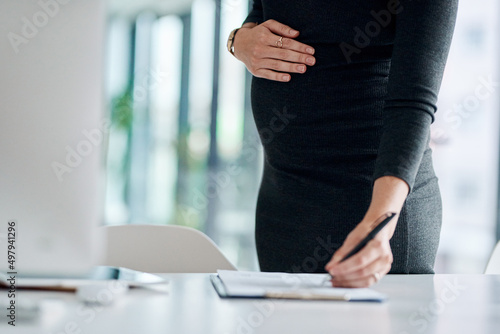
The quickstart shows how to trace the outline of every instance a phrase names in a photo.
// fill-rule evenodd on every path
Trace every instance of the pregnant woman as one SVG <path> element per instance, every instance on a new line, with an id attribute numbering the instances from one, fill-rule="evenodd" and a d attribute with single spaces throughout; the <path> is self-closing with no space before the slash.
<path id="1" fill-rule="evenodd" d="M 438 94 L 456 20 L 457 0 L 255 0 L 251 11 L 242 27 L 233 31 L 228 40 L 228 49 L 254 75 L 251 90 L 253 115 L 264 147 L 264 171 L 257 204 L 255 237 L 261 271 L 310 272 L 330 272 L 333 286 L 364 287 L 373 284 L 386 274 L 432 274 L 439 241 L 441 222 L 441 198 L 429 148 L 430 126 L 434 119 Z M 343 262 L 339 261 L 363 239 L 373 227 L 373 223 L 389 211 L 398 214 L 361 252 Z"/>

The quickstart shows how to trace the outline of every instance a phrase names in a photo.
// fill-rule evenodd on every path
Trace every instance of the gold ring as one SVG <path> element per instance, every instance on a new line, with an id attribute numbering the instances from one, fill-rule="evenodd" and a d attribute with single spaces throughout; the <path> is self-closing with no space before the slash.
<path id="1" fill-rule="evenodd" d="M 373 274 L 373 276 L 376 282 L 378 282 L 380 279 L 380 274 L 377 272 Z"/>
<path id="2" fill-rule="evenodd" d="M 280 36 L 279 40 L 277 42 L 276 40 L 276 45 L 278 48 L 282 48 L 283 44 L 283 36 Z"/>

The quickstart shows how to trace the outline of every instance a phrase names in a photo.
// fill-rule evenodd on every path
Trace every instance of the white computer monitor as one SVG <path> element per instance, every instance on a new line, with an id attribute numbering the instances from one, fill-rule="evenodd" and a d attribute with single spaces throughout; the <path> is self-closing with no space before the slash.
<path id="1" fill-rule="evenodd" d="M 79 2 L 0 1 L 0 105 L 0 272 L 10 272 L 8 258 L 8 245 L 15 244 L 15 272 L 22 276 L 79 276 L 101 261 L 103 254 L 103 237 L 97 230 L 102 221 L 104 185 L 104 151 L 109 122 L 103 112 L 103 56 L 105 29 L 105 12 L 102 0 L 88 0 Z M 15 222 L 15 243 L 7 242 L 9 222 Z"/>

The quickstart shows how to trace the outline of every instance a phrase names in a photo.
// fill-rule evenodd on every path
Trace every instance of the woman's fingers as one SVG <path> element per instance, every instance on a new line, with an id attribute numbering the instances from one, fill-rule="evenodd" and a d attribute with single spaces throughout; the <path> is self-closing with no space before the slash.
<path id="1" fill-rule="evenodd" d="M 385 275 L 390 271 L 391 266 L 387 264 L 381 264 L 380 262 L 376 262 L 371 267 L 366 269 L 366 274 L 362 275 L 352 278 L 334 277 L 332 280 L 332 285 L 336 287 L 363 288 L 367 287 L 378 282 L 379 279 Z"/>
<path id="2" fill-rule="evenodd" d="M 277 35 L 291 38 L 295 38 L 298 37 L 299 33 L 297 30 L 295 30 L 288 26 L 277 21 L 271 19 L 264 22 L 260 25 L 267 28 L 272 32 Z"/>
<path id="3" fill-rule="evenodd" d="M 302 73 L 306 72 L 306 66 L 311 66 L 315 64 L 316 60 L 313 55 L 315 51 L 312 47 L 294 40 L 299 34 L 299 32 L 285 25 L 274 20 L 269 20 L 255 27 L 242 27 L 235 36 L 234 45 L 234 55 L 245 64 L 249 71 L 255 76 L 272 80 L 286 82 L 291 79 L 290 73 Z"/>
<path id="4" fill-rule="evenodd" d="M 331 272 L 333 276 L 342 280 L 359 279 L 363 277 L 367 277 L 375 273 L 380 273 L 380 271 L 384 271 L 386 267 L 392 265 L 392 254 L 387 245 L 374 246 L 371 241 L 361 252 L 357 254 L 333 268 Z"/>
<path id="5" fill-rule="evenodd" d="M 284 82 L 288 82 L 291 78 L 289 74 L 277 72 L 262 68 L 257 70 L 253 73 L 256 77 L 263 78 L 276 81 Z"/>
<path id="6" fill-rule="evenodd" d="M 340 264 L 340 261 L 348 255 L 351 250 L 355 248 L 358 243 L 369 233 L 369 227 L 365 225 L 360 224 L 352 231 L 351 231 L 342 245 L 333 255 L 331 260 L 326 264 L 325 269 L 329 272 L 335 267 Z"/>
<path id="7" fill-rule="evenodd" d="M 378 277 L 386 274 L 390 269 L 392 265 L 393 257 L 389 242 L 390 236 L 385 233 L 380 233 L 356 254 L 341 263 L 341 261 L 369 232 L 370 226 L 363 224 L 359 224 L 347 237 L 342 247 L 337 250 L 331 260 L 324 268 L 335 278 L 332 280 L 333 286 L 352 287 L 365 287 L 375 283 Z"/>
<path id="8" fill-rule="evenodd" d="M 294 63 L 273 59 L 266 58 L 259 61 L 259 68 L 269 69 L 275 71 L 291 73 L 304 73 L 306 70 L 306 65 Z"/>
<path id="9" fill-rule="evenodd" d="M 282 49 L 285 50 L 292 50 L 302 54 L 305 56 L 312 56 L 315 52 L 314 48 L 306 44 L 297 41 L 293 39 L 273 34 L 268 34 L 266 37 L 266 44 L 278 50 Z"/>
<path id="10" fill-rule="evenodd" d="M 262 50 L 261 55 L 264 58 L 269 58 L 281 60 L 289 62 L 305 64 L 311 66 L 315 64 L 316 60 L 314 56 L 291 50 L 287 49 L 283 48 L 284 49 L 278 48 L 266 48 Z"/>
<path id="11" fill-rule="evenodd" d="M 370 241 L 362 250 L 345 261 L 337 264 L 331 268 L 330 273 L 335 276 L 349 277 L 353 277 L 353 273 L 357 273 L 361 272 L 369 267 L 377 261 L 381 261 L 384 263 L 392 263 L 392 255 L 388 241 L 383 241 L 377 238 Z"/>

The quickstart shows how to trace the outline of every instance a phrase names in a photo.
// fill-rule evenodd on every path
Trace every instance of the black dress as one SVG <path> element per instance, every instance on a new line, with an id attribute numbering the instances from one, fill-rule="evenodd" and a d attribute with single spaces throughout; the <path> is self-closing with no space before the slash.
<path id="1" fill-rule="evenodd" d="M 457 0 L 300 0 L 256 0 L 246 22 L 263 22 L 271 18 L 300 31 L 299 41 L 314 47 L 317 62 L 303 74 L 292 74 L 291 81 L 284 83 L 254 77 L 252 83 L 252 105 L 254 117 L 264 148 L 264 171 L 257 204 L 255 237 L 261 271 L 310 272 L 323 272 L 334 251 L 340 247 L 348 234 L 362 219 L 370 203 L 374 179 L 388 175 L 399 177 L 409 184 L 410 192 L 404 205 L 391 244 L 394 260 L 391 273 L 432 273 L 438 244 L 441 225 L 441 201 L 437 179 L 434 173 L 429 145 L 430 126 L 434 119 L 437 97 L 452 36 L 457 8 Z"/>

